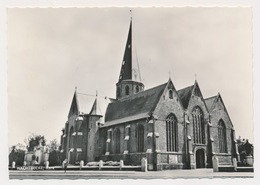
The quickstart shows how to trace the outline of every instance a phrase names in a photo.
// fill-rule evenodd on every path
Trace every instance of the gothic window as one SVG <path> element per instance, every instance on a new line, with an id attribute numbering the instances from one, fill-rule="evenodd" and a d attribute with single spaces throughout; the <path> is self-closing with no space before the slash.
<path id="1" fill-rule="evenodd" d="M 178 136 L 177 127 L 177 119 L 175 115 L 171 113 L 171 114 L 168 115 L 166 119 L 166 139 L 167 147 L 167 151 L 172 151 L 176 152 L 177 150 L 177 140 Z"/>
<path id="2" fill-rule="evenodd" d="M 219 152 L 222 153 L 227 153 L 226 137 L 226 128 L 224 123 L 223 120 L 220 120 L 218 124 L 218 131 L 219 147 Z"/>
<path id="3" fill-rule="evenodd" d="M 68 125 L 68 121 L 66 124 L 65 133 L 66 137 L 64 139 L 64 146 L 63 144 L 64 148 L 65 152 L 67 149 L 67 140 L 69 132 L 68 129 L 69 131 L 68 127 L 69 123 Z"/>
<path id="4" fill-rule="evenodd" d="M 193 121 L 193 131 L 194 139 L 194 143 L 203 144 L 205 144 L 205 135 L 204 118 L 203 113 L 201 109 L 199 109 L 201 108 L 197 106 L 193 109 L 192 113 Z"/>
<path id="5" fill-rule="evenodd" d="M 107 133 L 107 141 L 106 141 L 108 144 L 107 152 L 112 153 L 112 145 L 111 147 L 112 143 L 111 145 L 112 141 L 112 131 L 110 128 Z"/>
<path id="6" fill-rule="evenodd" d="M 171 90 L 169 90 L 169 99 L 173 99 L 173 91 Z"/>
<path id="7" fill-rule="evenodd" d="M 129 95 L 129 87 L 130 86 L 126 85 L 125 90 L 125 95 Z"/>
<path id="8" fill-rule="evenodd" d="M 137 129 L 137 152 L 144 152 L 144 129 L 143 125 L 139 125 Z"/>
<path id="9" fill-rule="evenodd" d="M 140 92 L 139 91 L 139 86 L 136 86 L 136 93 Z"/>
<path id="10" fill-rule="evenodd" d="M 115 140 L 114 142 L 115 144 L 115 153 L 118 154 L 120 153 L 120 130 L 118 129 L 116 129 L 115 134 L 115 138 L 114 136 Z"/>
<path id="11" fill-rule="evenodd" d="M 102 141 L 103 146 L 102 149 L 102 154 L 105 154 L 106 152 L 106 145 L 108 137 L 108 136 L 107 132 L 103 132 L 102 135 L 103 138 L 102 139 L 103 143 Z M 108 152 L 110 152 L 110 151 L 109 147 L 110 143 L 108 143 Z"/>
<path id="12" fill-rule="evenodd" d="M 131 130 L 131 129 L 130 125 L 129 125 L 126 130 L 126 135 L 128 136 L 127 147 L 128 152 L 129 152 L 131 147 L 130 144 Z"/>
<path id="13" fill-rule="evenodd" d="M 70 135 L 69 140 L 69 148 L 73 148 L 73 142 L 74 138 L 73 133 L 74 133 L 74 129 L 72 126 L 70 130 L 70 134 L 69 137 Z"/>
<path id="14" fill-rule="evenodd" d="M 120 97 L 120 87 L 117 87 L 117 97 Z"/>

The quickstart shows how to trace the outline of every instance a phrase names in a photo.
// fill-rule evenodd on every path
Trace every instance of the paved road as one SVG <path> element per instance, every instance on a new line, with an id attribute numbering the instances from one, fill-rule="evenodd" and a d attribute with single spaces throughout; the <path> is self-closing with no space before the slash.
<path id="1" fill-rule="evenodd" d="M 242 178 L 252 178 L 255 174 L 251 172 L 216 172 L 214 173 L 212 169 L 197 169 L 195 170 L 177 170 L 157 171 L 159 172 L 151 171 L 147 172 L 125 171 L 67 171 L 66 173 L 63 171 L 9 171 L 9 175 L 10 179 L 163 179 L 186 178 Z"/>

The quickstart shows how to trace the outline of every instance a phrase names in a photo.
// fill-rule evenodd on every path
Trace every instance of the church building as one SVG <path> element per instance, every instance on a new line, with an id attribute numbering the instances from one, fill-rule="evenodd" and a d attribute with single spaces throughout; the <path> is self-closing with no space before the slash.
<path id="1" fill-rule="evenodd" d="M 220 164 L 232 165 L 232 158 L 237 158 L 238 152 L 235 137 L 235 130 L 222 98 L 219 93 L 212 97 L 204 98 L 198 82 L 195 80 L 194 84 L 182 89 L 176 89 L 171 79 L 164 83 L 150 89 L 145 90 L 144 85 L 141 80 L 141 75 L 138 67 L 133 67 L 132 34 L 132 20 L 131 20 L 121 69 L 118 82 L 116 84 L 116 99 L 97 96 L 91 96 L 80 93 L 75 90 L 69 112 L 67 121 L 61 135 L 61 148 L 62 160 L 67 158 L 70 164 L 78 164 L 82 159 L 85 163 L 99 160 L 108 161 L 116 161 L 123 160 L 125 165 L 140 165 L 142 158 L 146 158 L 148 162 L 148 170 L 181 169 L 212 168 L 212 157 L 217 157 Z"/>

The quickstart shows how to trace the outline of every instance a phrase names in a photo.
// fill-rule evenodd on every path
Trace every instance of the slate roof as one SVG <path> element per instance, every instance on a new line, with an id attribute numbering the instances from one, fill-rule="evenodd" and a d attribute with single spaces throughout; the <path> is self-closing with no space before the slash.
<path id="1" fill-rule="evenodd" d="M 104 116 L 107 106 L 110 102 L 109 98 L 106 98 L 98 96 L 92 96 L 76 92 L 77 102 L 79 110 L 80 113 L 96 115 L 100 115 Z"/>
<path id="2" fill-rule="evenodd" d="M 96 97 L 96 98 L 93 104 L 92 108 L 90 112 L 90 115 L 100 115 L 105 116 L 105 114 L 108 104 L 111 102 L 110 99 L 105 97 L 106 98 L 100 97 Z"/>
<path id="3" fill-rule="evenodd" d="M 192 92 L 194 85 L 178 90 L 177 92 L 184 108 L 185 109 L 187 109 L 189 102 Z"/>
<path id="4" fill-rule="evenodd" d="M 148 116 L 148 114 L 154 110 L 167 84 L 167 83 L 155 87 L 141 92 L 140 92 L 131 96 L 126 97 L 109 104 L 105 115 L 105 122 L 106 122 L 104 126 L 106 126 L 114 124 L 121 123 L 124 121 L 129 121 L 143 118 Z"/>
<path id="5" fill-rule="evenodd" d="M 215 96 L 207 98 L 204 100 L 209 111 L 210 111 L 213 104 L 217 96 Z"/>
<path id="6" fill-rule="evenodd" d="M 91 96 L 76 92 L 76 97 L 78 108 L 80 110 L 77 110 L 81 113 L 88 114 L 90 112 L 92 107 L 95 100 L 95 96 Z"/>

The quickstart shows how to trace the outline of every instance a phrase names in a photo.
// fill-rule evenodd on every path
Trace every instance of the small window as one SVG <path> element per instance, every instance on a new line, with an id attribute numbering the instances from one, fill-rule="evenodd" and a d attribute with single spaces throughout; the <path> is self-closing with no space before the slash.
<path id="1" fill-rule="evenodd" d="M 128 84 L 125 88 L 125 95 L 129 95 L 129 87 Z"/>
<path id="2" fill-rule="evenodd" d="M 136 93 L 140 92 L 139 91 L 139 86 L 136 86 Z"/>
<path id="3" fill-rule="evenodd" d="M 120 89 L 121 91 L 120 87 L 117 87 L 117 97 L 120 97 L 121 93 L 120 95 Z"/>
<path id="4" fill-rule="evenodd" d="M 173 99 L 173 91 L 171 90 L 169 90 L 169 99 Z"/>

